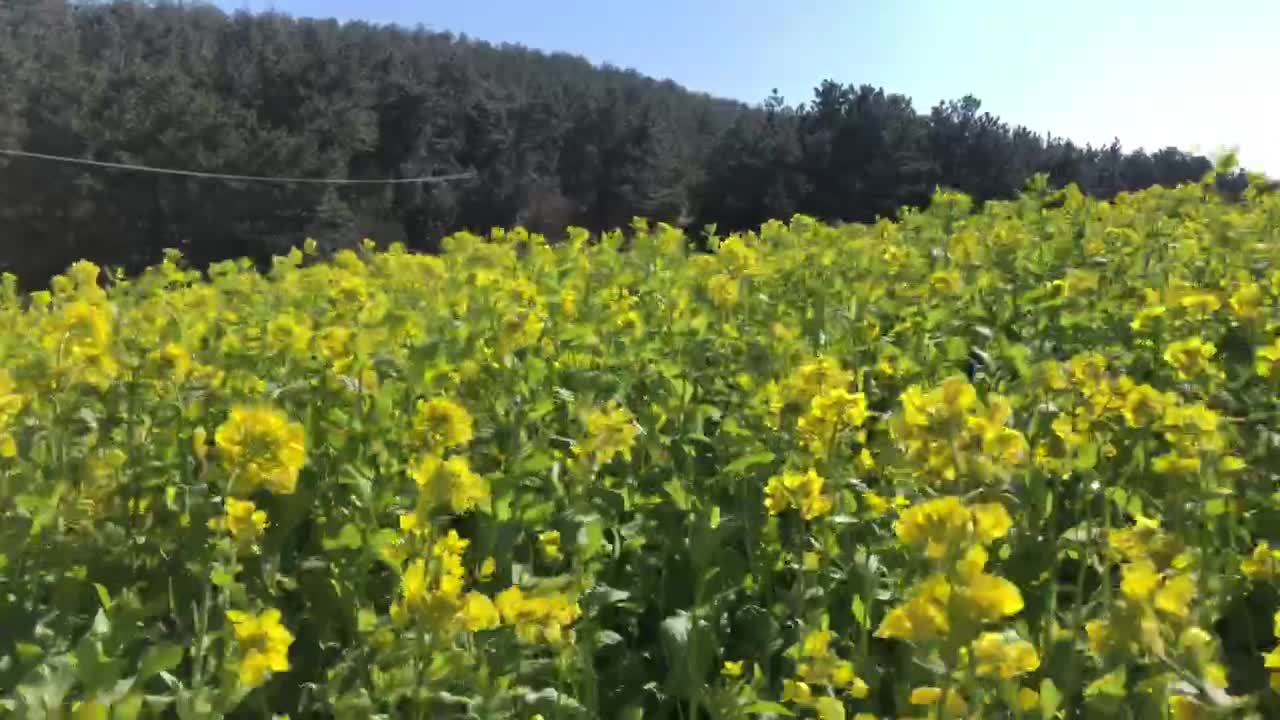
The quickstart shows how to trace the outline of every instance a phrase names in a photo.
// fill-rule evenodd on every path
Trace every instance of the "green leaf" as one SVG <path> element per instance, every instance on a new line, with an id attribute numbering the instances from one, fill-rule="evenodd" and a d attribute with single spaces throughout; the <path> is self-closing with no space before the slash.
<path id="1" fill-rule="evenodd" d="M 738 475 L 755 466 L 768 464 L 773 462 L 777 456 L 774 453 L 766 450 L 754 453 L 741 457 L 724 467 L 723 473 L 729 475 Z"/>
<path id="2" fill-rule="evenodd" d="M 691 505 L 691 498 L 689 494 L 681 481 L 676 478 L 672 478 L 663 484 L 663 485 L 676 507 L 683 511 L 687 511 Z"/>
<path id="3" fill-rule="evenodd" d="M 617 644 L 623 642 L 624 638 L 619 634 L 610 630 L 601 630 L 596 635 L 595 640 L 597 647 L 605 647 Z"/>
<path id="4" fill-rule="evenodd" d="M 110 608 L 111 604 L 111 600 L 109 592 L 102 584 L 94 583 L 94 587 L 103 608 Z"/>
<path id="5" fill-rule="evenodd" d="M 743 712 L 750 714 L 764 714 L 781 716 L 786 717 L 795 717 L 795 714 L 786 707 L 776 702 L 766 701 L 757 701 L 743 708 Z"/>
<path id="6" fill-rule="evenodd" d="M 359 529 L 353 523 L 346 523 L 340 530 L 337 536 L 333 538 L 326 538 L 321 542 L 325 550 L 344 549 L 357 549 L 361 547 L 363 543 L 363 538 Z"/>
<path id="7" fill-rule="evenodd" d="M 234 575 L 230 573 L 225 569 L 221 567 L 215 567 L 211 573 L 211 581 L 214 586 L 225 588 L 230 586 L 235 583 Z"/>
<path id="8" fill-rule="evenodd" d="M 144 680 L 162 672 L 166 672 L 178 666 L 184 655 L 184 647 L 170 643 L 162 643 L 162 644 L 149 647 L 144 651 L 140 664 L 138 675 L 139 679 Z"/>
<path id="9" fill-rule="evenodd" d="M 1104 699 L 1109 698 L 1114 699 L 1123 698 L 1126 693 L 1126 674 L 1124 668 L 1119 668 L 1090 683 L 1085 690 L 1085 697 L 1090 700 Z"/>
<path id="10" fill-rule="evenodd" d="M 100 640 L 85 636 L 76 648 L 75 659 L 79 675 L 87 690 L 93 692 L 106 689 L 114 685 L 120 680 L 124 667 L 122 662 L 107 655 Z"/>
<path id="11" fill-rule="evenodd" d="M 845 708 L 842 702 L 835 697 L 827 696 L 821 696 L 815 701 L 814 708 L 820 720 L 845 720 L 846 714 Z"/>
<path id="12" fill-rule="evenodd" d="M 22 642 L 17 642 L 15 648 L 18 656 L 21 662 L 25 663 L 29 663 L 34 661 L 43 655 L 44 651 L 41 647 L 33 644 Z"/>
<path id="13" fill-rule="evenodd" d="M 853 616 L 858 623 L 864 627 L 868 626 L 868 613 L 864 602 L 861 596 L 855 596 L 852 602 L 851 610 Z"/>
<path id="14" fill-rule="evenodd" d="M 602 519 L 598 516 L 592 516 L 584 519 L 584 523 L 579 528 L 576 539 L 577 548 L 582 559 L 588 559 L 596 556 L 603 550 L 605 545 Z"/>
<path id="15" fill-rule="evenodd" d="M 1096 443 L 1089 442 L 1081 446 L 1077 452 L 1074 462 L 1074 468 L 1082 470 L 1091 469 L 1095 467 L 1098 461 L 1099 449 Z"/>
<path id="16" fill-rule="evenodd" d="M 593 587 L 586 594 L 591 602 L 598 607 L 614 604 L 624 601 L 630 597 L 630 593 L 607 585 L 600 584 Z"/>
<path id="17" fill-rule="evenodd" d="M 1046 677 L 1041 683 L 1039 688 L 1040 708 L 1042 720 L 1051 720 L 1055 717 L 1061 702 L 1061 695 L 1053 681 Z"/>
<path id="18" fill-rule="evenodd" d="M 139 693 L 131 693 L 118 702 L 113 704 L 111 713 L 111 720 L 134 720 L 139 716 L 144 699 L 143 695 Z"/>
<path id="19" fill-rule="evenodd" d="M 700 686 L 709 668 L 717 644 L 705 621 L 694 622 L 692 617 L 684 610 L 663 620 L 660 626 L 661 639 L 670 669 L 667 681 L 674 692 L 689 696 Z"/>

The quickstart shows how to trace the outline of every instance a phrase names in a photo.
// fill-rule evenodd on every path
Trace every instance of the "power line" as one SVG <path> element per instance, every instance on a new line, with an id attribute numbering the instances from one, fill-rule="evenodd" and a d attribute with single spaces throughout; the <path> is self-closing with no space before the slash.
<path id="1" fill-rule="evenodd" d="M 369 179 L 317 178 L 260 176 L 217 173 L 153 167 L 46 154 L 0 148 L 0 155 L 4 155 L 136 172 L 143 172 L 222 180 L 291 184 L 352 185 L 427 184 L 475 178 L 475 172 L 468 172 L 445 175 L 407 178 Z"/>

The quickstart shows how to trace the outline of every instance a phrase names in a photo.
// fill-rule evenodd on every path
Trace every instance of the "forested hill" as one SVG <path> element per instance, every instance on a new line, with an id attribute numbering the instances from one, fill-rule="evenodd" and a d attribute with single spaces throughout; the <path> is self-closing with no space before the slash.
<path id="1" fill-rule="evenodd" d="M 198 264 L 239 254 L 262 257 L 311 236 L 332 247 L 366 235 L 430 250 L 445 231 L 521 224 L 547 232 L 571 224 L 597 229 L 624 225 L 635 214 L 681 223 L 696 231 L 709 222 L 730 230 L 801 212 L 832 220 L 866 220 L 924 200 L 935 185 L 951 186 L 983 199 L 1009 196 L 1034 172 L 1047 172 L 1055 185 L 1073 181 L 1095 196 L 1197 178 L 1210 168 L 1209 160 L 1171 149 L 1149 154 L 1079 146 L 1006 125 L 968 97 L 921 112 L 909 98 L 869 87 L 824 81 L 804 105 L 789 106 L 779 97 L 751 107 L 568 55 L 486 44 L 444 33 L 270 15 L 226 14 L 212 7 L 128 3 L 77 5 L 55 0 L 2 0 L 0 18 L 0 148 L 154 166 L 251 175 L 352 178 L 410 177 L 474 171 L 474 179 L 446 184 L 343 187 L 250 183 L 133 173 L 0 156 L 0 267 L 36 284 L 80 256 L 127 267 L 156 260 L 164 247 L 179 247 Z"/>

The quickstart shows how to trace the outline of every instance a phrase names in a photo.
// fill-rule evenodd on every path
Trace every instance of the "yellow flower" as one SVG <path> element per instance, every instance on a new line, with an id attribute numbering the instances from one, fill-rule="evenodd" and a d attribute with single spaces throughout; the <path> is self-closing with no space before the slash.
<path id="1" fill-rule="evenodd" d="M 265 511 L 257 509 L 253 502 L 230 497 L 226 499 L 224 517 L 210 523 L 217 529 L 225 529 L 236 542 L 243 544 L 252 544 L 263 534 L 268 524 L 267 515 Z"/>
<path id="2" fill-rule="evenodd" d="M 1250 282 L 1243 285 L 1233 293 L 1229 299 L 1229 304 L 1234 315 L 1241 320 L 1254 320 L 1261 316 L 1261 312 L 1265 299 L 1261 288 L 1255 283 Z"/>
<path id="3" fill-rule="evenodd" d="M 627 460 L 631 460 L 631 450 L 640 431 L 632 415 L 625 408 L 614 406 L 594 409 L 586 415 L 586 436 L 577 443 L 575 450 L 578 455 L 590 457 L 596 462 L 602 464 L 608 462 L 620 454 Z"/>
<path id="4" fill-rule="evenodd" d="M 1040 696 L 1038 692 L 1029 688 L 1023 687 L 1018 690 L 1016 701 L 1019 709 L 1025 712 L 1031 712 L 1040 708 Z"/>
<path id="5" fill-rule="evenodd" d="M 514 627 L 518 639 L 526 643 L 544 642 L 553 646 L 559 646 L 573 640 L 567 630 L 581 615 L 580 607 L 566 595 L 560 592 L 537 595 L 526 595 L 519 586 L 513 586 L 495 596 L 495 603 L 503 622 Z"/>
<path id="6" fill-rule="evenodd" d="M 572 289 L 564 289 L 560 296 L 560 309 L 563 315 L 568 319 L 576 318 L 578 313 L 578 294 Z"/>
<path id="7" fill-rule="evenodd" d="M 537 311 L 532 309 L 521 308 L 505 314 L 499 322 L 498 347 L 503 354 L 508 354 L 533 345 L 541 338 L 545 326 L 545 322 Z"/>
<path id="8" fill-rule="evenodd" d="M 1176 371 L 1179 379 L 1191 379 L 1207 373 L 1212 375 L 1214 370 L 1211 361 L 1217 350 L 1214 345 L 1199 338 L 1192 338 L 1184 340 L 1173 342 L 1165 350 L 1163 357 Z"/>
<path id="9" fill-rule="evenodd" d="M 908 701 L 914 705 L 930 706 L 942 703 L 944 694 L 946 698 L 945 703 L 947 717 L 958 718 L 967 717 L 968 707 L 966 702 L 956 689 L 952 688 L 948 691 L 935 687 L 917 687 L 912 690 Z"/>
<path id="10" fill-rule="evenodd" d="M 895 525 L 896 534 L 904 544 L 922 548 L 929 559 L 938 560 L 961 550 L 971 541 L 987 545 L 1005 536 L 1012 525 L 1012 520 L 1003 506 L 997 503 L 981 504 L 967 507 L 955 496 L 944 496 L 914 505 L 902 513 Z"/>
<path id="11" fill-rule="evenodd" d="M 1222 302 L 1217 294 L 1205 292 L 1192 292 L 1182 296 L 1177 303 L 1193 318 L 1202 319 L 1221 308 Z"/>
<path id="12" fill-rule="evenodd" d="M 910 599 L 890 610 L 875 633 L 877 637 L 902 639 L 920 642 L 944 636 L 950 631 L 950 621 L 948 615 L 948 605 L 952 589 L 946 578 L 940 575 L 934 575 L 926 579 L 918 586 Z"/>
<path id="13" fill-rule="evenodd" d="M 435 455 L 424 455 L 411 470 L 411 474 L 419 488 L 422 512 L 428 513 L 438 507 L 448 507 L 453 513 L 466 513 L 487 503 L 490 498 L 490 488 L 486 479 L 472 471 L 465 457 L 457 456 L 444 460 Z"/>
<path id="14" fill-rule="evenodd" d="M 1175 453 L 1169 453 L 1157 457 L 1152 460 L 1152 469 L 1159 474 L 1194 474 L 1200 471 L 1201 463 L 1199 457 L 1191 457 L 1181 456 Z"/>
<path id="15" fill-rule="evenodd" d="M 419 400 L 417 406 L 414 422 L 416 430 L 425 436 L 431 448 L 439 450 L 464 446 L 471 442 L 473 435 L 473 424 L 471 416 L 464 407 L 450 400 L 444 399 L 435 399 L 428 401 Z"/>
<path id="16" fill-rule="evenodd" d="M 1159 586 L 1161 581 L 1157 571 L 1150 561 L 1128 563 L 1123 569 L 1120 588 L 1123 595 L 1130 599 L 1140 602 L 1146 602 L 1154 593 Z"/>
<path id="17" fill-rule="evenodd" d="M 867 492 L 862 495 L 863 505 L 869 514 L 876 516 L 881 516 L 890 508 L 890 501 L 884 497 L 874 492 Z"/>
<path id="18" fill-rule="evenodd" d="M 464 599 L 459 614 L 459 618 L 468 631 L 473 632 L 497 628 L 501 623 L 500 614 L 495 604 L 486 595 L 476 592 L 468 592 Z"/>
<path id="19" fill-rule="evenodd" d="M 312 333 L 307 320 L 287 313 L 273 318 L 267 323 L 266 336 L 267 342 L 272 349 L 281 352 L 302 355 L 307 352 L 311 341 Z"/>
<path id="20" fill-rule="evenodd" d="M 57 362 L 57 370 L 72 383 L 82 383 L 105 389 L 118 374 L 119 365 L 112 353 L 113 332 L 112 327 L 113 317 L 112 308 L 104 303 L 76 300 L 63 305 L 51 316 L 43 329 L 41 344 Z"/>
<path id="21" fill-rule="evenodd" d="M 221 459 L 234 481 L 233 489 L 245 494 L 263 486 L 276 494 L 292 494 L 296 487 L 297 478 L 306 460 L 303 425 L 288 420 L 287 416 L 276 408 L 261 406 L 238 406 L 232 409 L 229 418 L 216 431 L 215 440 Z"/>
<path id="22" fill-rule="evenodd" d="M 914 505 L 903 512 L 894 526 L 899 539 L 905 544 L 923 548 L 930 559 L 941 559 L 949 552 L 955 550 L 969 538 L 973 527 L 973 515 L 958 497 L 945 496 Z"/>
<path id="23" fill-rule="evenodd" d="M 776 515 L 790 508 L 798 510 L 806 520 L 811 520 L 830 512 L 833 507 L 832 499 L 823 492 L 825 480 L 815 470 L 811 469 L 804 473 L 789 471 L 769 479 L 766 485 L 764 505 L 771 515 Z"/>
<path id="24" fill-rule="evenodd" d="M 1176 400 L 1168 395 L 1157 390 L 1149 385 L 1143 384 L 1134 387 L 1128 391 L 1124 398 L 1122 413 L 1128 425 L 1135 428 L 1147 426 L 1157 421 L 1164 416 L 1165 407 Z"/>
<path id="25" fill-rule="evenodd" d="M 867 448 L 862 448 L 858 456 L 857 461 L 858 469 L 865 473 L 870 473 L 876 469 L 876 464 L 873 456 Z"/>
<path id="26" fill-rule="evenodd" d="M 811 704 L 813 700 L 813 694 L 809 685 L 803 682 L 787 679 L 783 681 L 783 687 L 782 702 L 787 703 L 793 703 L 803 705 Z"/>
<path id="27" fill-rule="evenodd" d="M 1258 349 L 1255 356 L 1255 370 L 1260 377 L 1268 378 L 1275 377 L 1280 378 L 1280 337 L 1276 337 L 1272 344 Z"/>
<path id="28" fill-rule="evenodd" d="M 734 678 L 742 677 L 744 670 L 744 665 L 743 661 L 731 661 L 725 660 L 720 673 L 725 677 Z"/>
<path id="29" fill-rule="evenodd" d="M 1111 647 L 1113 639 L 1112 629 L 1109 623 L 1103 620 L 1094 619 L 1087 622 L 1085 628 L 1091 651 L 1095 655 L 1100 657 L 1106 654 Z"/>
<path id="30" fill-rule="evenodd" d="M 490 579 L 496 570 L 496 560 L 491 556 L 485 558 L 480 567 L 478 577 L 482 581 L 486 581 Z"/>
<path id="31" fill-rule="evenodd" d="M 1107 361 L 1103 356 L 1095 352 L 1085 352 L 1072 357 L 1067 361 L 1070 374 L 1082 391 L 1087 394 L 1106 381 Z"/>
<path id="32" fill-rule="evenodd" d="M 1155 594 L 1154 599 L 1154 605 L 1157 610 L 1180 619 L 1188 618 L 1197 589 L 1195 578 L 1191 575 L 1183 573 L 1167 579 Z"/>
<path id="33" fill-rule="evenodd" d="M 802 437 L 806 439 L 812 452 L 819 454 L 825 453 L 829 444 L 840 430 L 861 427 L 868 417 L 867 402 L 864 393 L 851 393 L 843 388 L 837 387 L 824 390 L 812 398 L 808 412 L 798 422 L 797 427 Z"/>
<path id="34" fill-rule="evenodd" d="M 916 705 L 932 705 L 938 702 L 942 696 L 942 689 L 935 687 L 917 687 L 912 690 L 910 694 L 909 703 Z"/>
<path id="35" fill-rule="evenodd" d="M 539 544 L 542 553 L 545 558 L 551 561 L 556 561 L 563 557 L 561 549 L 561 534 L 555 530 L 543 532 L 538 535 Z"/>
<path id="36" fill-rule="evenodd" d="M 208 444 L 207 431 L 202 427 L 196 427 L 192 433 L 192 452 L 203 462 L 208 454 Z"/>
<path id="37" fill-rule="evenodd" d="M 231 624 L 239 652 L 238 663 L 238 677 L 242 688 L 251 689 L 261 686 L 271 673 L 282 672 L 289 670 L 288 651 L 295 638 L 280 622 L 281 614 L 277 609 L 269 609 L 257 615 L 239 611 L 227 611 L 226 615 Z"/>
<path id="38" fill-rule="evenodd" d="M 0 368 L 0 458 L 14 458 L 17 454 L 17 447 L 16 440 L 11 431 L 12 423 L 26 405 L 26 398 L 17 392 L 16 386 L 11 376 L 7 370 Z"/>
<path id="39" fill-rule="evenodd" d="M 829 389 L 846 389 L 853 383 L 854 374 L 842 368 L 836 359 L 826 356 L 822 356 L 798 367 L 785 383 L 788 400 L 805 405 L 809 404 L 816 396 Z"/>
<path id="40" fill-rule="evenodd" d="M 721 309 L 728 309 L 734 307 L 739 302 L 739 280 L 731 275 L 723 274 L 717 274 L 708 279 L 706 285 L 707 293 L 711 300 L 712 304 Z"/>
<path id="41" fill-rule="evenodd" d="M 956 586 L 954 590 L 957 595 L 957 606 L 970 620 L 982 622 L 993 622 L 1016 614 L 1023 609 L 1023 599 L 1017 586 L 1006 579 L 986 573 L 981 573 L 971 579 L 967 579 L 965 584 Z"/>
<path id="42" fill-rule="evenodd" d="M 1280 550 L 1270 548 L 1269 543 L 1262 541 L 1254 549 L 1250 556 L 1241 562 L 1241 572 L 1251 580 L 1272 580 L 1280 578 Z"/>
<path id="43" fill-rule="evenodd" d="M 192 355 L 187 349 L 176 343 L 168 343 L 162 349 L 151 352 L 148 358 L 148 370 L 156 379 L 168 381 L 177 384 L 182 383 L 189 376 L 192 366 Z"/>
<path id="44" fill-rule="evenodd" d="M 989 503 L 971 506 L 974 523 L 974 533 L 979 542 L 986 544 L 991 543 L 1006 536 L 1012 526 L 1012 521 L 1005 507 L 998 503 Z"/>
<path id="45" fill-rule="evenodd" d="M 973 657 L 976 663 L 976 673 L 981 676 L 992 676 L 1004 680 L 1008 680 L 1023 674 L 1034 672 L 1039 666 L 1040 662 L 1034 646 L 1026 641 L 1000 633 L 987 632 L 980 635 L 973 645 Z"/>

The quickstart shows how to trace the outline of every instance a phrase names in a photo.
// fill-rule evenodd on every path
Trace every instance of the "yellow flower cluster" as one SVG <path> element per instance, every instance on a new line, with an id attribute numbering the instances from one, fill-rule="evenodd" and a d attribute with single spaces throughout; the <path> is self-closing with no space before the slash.
<path id="1" fill-rule="evenodd" d="M 429 447 L 440 450 L 465 446 L 473 440 L 473 419 L 466 409 L 457 403 L 447 399 L 438 398 L 428 401 L 418 401 L 414 422 L 415 430 L 423 435 Z"/>
<path id="2" fill-rule="evenodd" d="M 495 603 L 504 623 L 513 626 L 517 637 L 522 641 L 528 643 L 544 642 L 553 646 L 573 643 L 574 639 L 571 627 L 582 614 L 578 603 L 562 592 L 541 592 L 527 595 L 520 586 L 512 586 L 495 596 Z"/>
<path id="3" fill-rule="evenodd" d="M 796 678 L 784 680 L 783 691 L 783 702 L 813 707 L 823 716 L 824 708 L 841 701 L 829 693 L 842 693 L 855 700 L 868 697 L 869 689 L 865 681 L 856 674 L 852 663 L 839 657 L 831 648 L 832 632 L 827 629 L 809 631 L 791 653 L 796 659 Z M 828 694 L 815 695 L 814 689 L 825 687 Z"/>
<path id="4" fill-rule="evenodd" d="M 425 518 L 431 516 L 436 509 L 443 508 L 458 514 L 465 513 L 483 506 L 490 498 L 489 484 L 484 478 L 473 471 L 464 456 L 455 456 L 446 460 L 436 455 L 429 454 L 421 457 L 411 470 L 411 474 L 419 490 L 418 513 Z"/>
<path id="5" fill-rule="evenodd" d="M 812 520 L 830 512 L 833 507 L 833 500 L 824 490 L 826 480 L 813 469 L 806 472 L 786 472 L 770 478 L 766 484 L 764 504 L 770 515 L 777 515 L 791 508 L 799 511 L 805 520 Z"/>
<path id="6" fill-rule="evenodd" d="M 1012 521 L 1003 505 L 996 503 L 966 505 L 958 498 L 950 495 L 913 505 L 903 512 L 895 525 L 897 536 L 904 544 L 924 551 L 925 557 L 935 561 L 943 560 L 951 553 L 962 552 L 976 544 L 986 546 L 1006 536 L 1012 526 Z"/>
<path id="7" fill-rule="evenodd" d="M 1271 688 L 1277 692 L 1280 692 L 1280 645 L 1278 645 L 1264 656 L 1264 666 L 1269 674 Z M 1280 612 L 1277 612 L 1273 620 L 1273 635 L 1280 641 Z"/>
<path id="8" fill-rule="evenodd" d="M 286 672 L 290 669 L 288 654 L 295 637 L 281 623 L 281 612 L 273 608 L 256 614 L 233 610 L 227 611 L 226 616 L 231 625 L 238 652 L 238 681 L 245 689 L 253 689 L 262 685 L 272 673 Z"/>
<path id="9" fill-rule="evenodd" d="M 211 529 L 226 531 L 235 542 L 243 546 L 251 546 L 262 536 L 269 524 L 266 511 L 261 510 L 251 501 L 229 497 L 225 499 L 225 511 L 223 517 L 211 519 L 209 525 Z"/>
<path id="10" fill-rule="evenodd" d="M 232 492 L 247 495 L 261 487 L 278 494 L 293 494 L 299 474 L 306 461 L 304 431 L 301 424 L 290 421 L 284 413 L 272 407 L 259 405 L 255 406 L 239 406 L 232 409 L 228 418 L 215 432 L 215 441 L 221 459 L 231 479 Z"/>
<path id="11" fill-rule="evenodd" d="M 841 431 L 860 428 L 868 418 L 867 400 L 863 393 L 851 393 L 843 388 L 835 387 L 821 391 L 812 398 L 808 411 L 798 420 L 797 427 L 798 431 L 812 453 L 817 456 L 825 456 Z M 866 440 L 864 435 L 860 440 Z"/>
<path id="12" fill-rule="evenodd" d="M 1179 658 L 1188 668 L 1214 686 L 1223 688 L 1227 686 L 1226 669 L 1218 663 L 1216 638 L 1195 623 L 1195 601 L 1199 588 L 1194 555 L 1176 538 L 1164 531 L 1154 519 L 1139 517 L 1133 527 L 1111 531 L 1107 545 L 1121 568 L 1120 591 L 1108 616 L 1089 621 L 1085 626 L 1091 650 L 1103 663 L 1122 659 L 1147 656 Z"/>
<path id="13" fill-rule="evenodd" d="M 473 592 L 464 593 L 466 578 L 464 555 L 470 542 L 452 530 L 431 544 L 424 557 L 412 560 L 404 570 L 401 579 L 400 597 L 392 606 L 390 612 L 393 621 L 401 625 L 419 621 L 432 631 L 441 632 L 457 625 L 473 631 L 495 627 L 494 613 L 489 612 L 492 602 L 481 593 Z"/>
<path id="14" fill-rule="evenodd" d="M 967 506 L 955 497 L 944 497 L 917 504 L 905 510 L 894 528 L 904 545 L 920 550 L 932 565 L 932 573 L 919 583 L 906 601 L 890 610 L 877 630 L 877 636 L 927 643 L 945 638 L 965 643 L 985 626 L 1016 614 L 1023 609 L 1023 597 L 1015 584 L 985 571 L 989 556 L 985 547 L 1006 536 L 1013 524 L 1007 513 L 999 504 Z"/>
<path id="15" fill-rule="evenodd" d="M 619 455 L 630 461 L 632 448 L 639 433 L 639 429 L 632 415 L 625 408 L 614 405 L 589 410 L 585 420 L 585 436 L 576 444 L 575 451 L 579 456 L 590 459 L 593 463 L 600 465 L 608 462 Z"/>
<path id="16" fill-rule="evenodd" d="M 16 391 L 16 386 L 10 374 L 0 367 L 0 458 L 11 458 L 17 455 L 18 450 L 16 440 L 13 434 L 13 422 L 26 404 L 26 398 Z"/>
<path id="17" fill-rule="evenodd" d="M 570 228 L 558 239 L 518 229 L 450 235 L 434 257 L 368 244 L 322 257 L 315 248 L 188 271 L 176 253 L 132 278 L 80 262 L 42 291 L 21 294 L 13 278 L 0 278 L 0 575 L 38 624 L 16 624 L 0 706 L 28 718 L 62 710 L 131 717 L 131 702 L 230 716 L 282 712 L 300 702 L 315 712 L 376 716 L 486 714 L 751 716 L 765 713 L 837 720 L 897 717 L 1211 718 L 1271 712 L 1277 697 L 1251 685 L 1250 666 L 1280 677 L 1280 650 L 1260 651 L 1238 640 L 1280 582 L 1274 527 L 1280 408 L 1280 195 L 1258 187 L 1228 202 L 1208 182 L 1096 200 L 1042 182 L 1017 199 L 982 203 L 948 191 L 892 220 L 835 227 L 801 216 L 725 237 L 706 233 L 707 254 L 675 227 L 635 220 L 629 234 Z M 65 697 L 45 702 L 31 683 L 67 676 Z M 172 662 L 185 649 L 163 682 L 140 671 Z M 110 633 L 84 632 L 100 611 Z M 83 655 L 99 639 L 107 661 Z"/>
<path id="18" fill-rule="evenodd" d="M 983 484 L 1005 479 L 1028 459 L 1028 442 L 1021 432 L 1008 426 L 1012 411 L 1009 401 L 998 395 L 990 396 L 985 405 L 979 402 L 975 388 L 962 376 L 952 376 L 935 388 L 927 391 L 918 385 L 909 386 L 901 396 L 902 411 L 895 415 L 890 426 L 893 437 L 901 446 L 907 458 L 927 477 L 945 487 L 970 484 Z"/>

